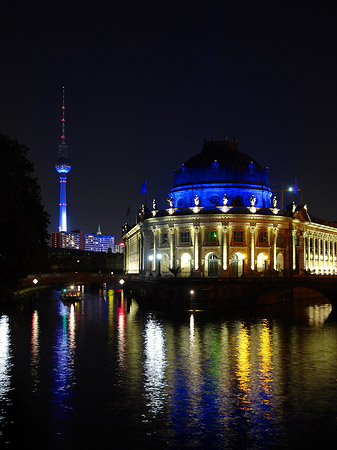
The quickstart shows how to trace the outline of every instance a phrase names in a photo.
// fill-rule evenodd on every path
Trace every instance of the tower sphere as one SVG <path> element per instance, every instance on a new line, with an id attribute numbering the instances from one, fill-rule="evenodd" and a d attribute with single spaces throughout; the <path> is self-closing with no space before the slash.
<path id="1" fill-rule="evenodd" d="M 71 168 L 70 162 L 69 158 L 65 157 L 59 157 L 55 165 L 55 168 L 57 172 L 61 174 L 64 173 L 66 174 L 70 172 Z"/>
<path id="2" fill-rule="evenodd" d="M 253 194 L 258 207 L 270 208 L 272 195 L 267 176 L 268 170 L 263 168 L 250 156 L 239 151 L 237 141 L 226 140 L 205 142 L 201 152 L 187 160 L 175 174 L 174 185 L 169 194 L 173 198 L 175 207 L 180 208 L 193 206 L 193 202 L 196 194 L 200 200 L 200 204 L 205 207 L 213 207 L 221 204 L 225 195 L 228 199 L 228 206 L 246 207 L 250 205 L 251 198 Z"/>

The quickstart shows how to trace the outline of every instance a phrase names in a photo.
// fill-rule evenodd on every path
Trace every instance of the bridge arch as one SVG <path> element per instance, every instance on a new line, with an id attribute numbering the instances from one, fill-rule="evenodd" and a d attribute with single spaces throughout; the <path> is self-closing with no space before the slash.
<path id="1" fill-rule="evenodd" d="M 326 300 L 327 303 L 331 303 L 330 302 L 329 298 L 323 293 L 315 289 L 307 287 L 299 286 L 295 286 L 291 287 L 282 287 L 284 288 L 277 287 L 265 290 L 258 295 L 256 303 L 258 305 L 265 305 L 272 304 L 283 303 L 291 301 L 304 300 Z"/>

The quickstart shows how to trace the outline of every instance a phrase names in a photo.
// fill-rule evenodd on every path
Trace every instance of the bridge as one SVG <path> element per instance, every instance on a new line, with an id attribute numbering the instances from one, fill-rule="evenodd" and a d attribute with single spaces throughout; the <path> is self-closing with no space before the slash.
<path id="1" fill-rule="evenodd" d="M 337 304 L 337 276 L 310 275 L 306 276 L 270 277 L 213 278 L 187 278 L 143 277 L 128 275 L 113 275 L 109 274 L 72 272 L 74 273 L 41 274 L 28 276 L 22 283 L 22 290 L 17 292 L 23 294 L 46 288 L 61 288 L 65 285 L 74 284 L 90 285 L 96 289 L 104 288 L 117 289 L 123 288 L 125 295 L 136 298 L 139 303 L 155 307 L 181 309 L 179 308 L 211 309 L 274 304 L 314 298 L 325 299 L 333 305 Z M 123 285 L 119 284 L 122 279 Z"/>
<path id="2" fill-rule="evenodd" d="M 110 288 L 114 288 L 120 287 L 119 281 L 124 278 L 122 275 L 118 275 L 102 273 L 74 272 L 68 272 L 64 273 L 57 273 L 35 274 L 30 275 L 23 280 L 22 280 L 20 288 L 17 292 L 17 295 L 25 295 L 25 294 L 43 289 L 60 289 L 65 286 L 73 284 L 88 285 L 95 288 L 102 288 L 108 284 Z"/>
<path id="3" fill-rule="evenodd" d="M 289 302 L 297 300 L 318 299 L 325 299 L 333 305 L 337 303 L 337 276 L 295 276 L 293 277 L 250 277 L 217 279 L 205 278 L 201 279 L 183 278 L 169 278 L 145 279 L 127 278 L 123 288 L 127 292 L 131 291 L 140 303 L 156 306 L 179 308 L 212 309 L 275 304 Z"/>

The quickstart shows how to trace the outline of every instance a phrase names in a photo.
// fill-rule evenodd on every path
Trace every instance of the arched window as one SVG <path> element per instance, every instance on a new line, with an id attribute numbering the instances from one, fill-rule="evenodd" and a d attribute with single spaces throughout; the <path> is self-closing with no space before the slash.
<path id="1" fill-rule="evenodd" d="M 189 277 L 191 274 L 191 255 L 188 253 L 183 253 L 181 257 L 181 276 L 184 277 Z"/>
<path id="2" fill-rule="evenodd" d="M 268 255 L 262 252 L 263 253 L 259 253 L 257 257 L 257 271 L 260 272 L 265 271 L 267 267 L 267 265 Z"/>
<path id="3" fill-rule="evenodd" d="M 169 257 L 168 255 L 164 253 L 162 256 L 161 263 L 161 271 L 163 275 L 166 275 L 170 273 L 169 268 Z"/>
<path id="4" fill-rule="evenodd" d="M 246 255 L 242 253 L 238 252 L 237 252 L 233 254 L 232 259 L 232 276 L 235 277 L 240 277 L 244 274 L 245 266 L 244 267 Z"/>
<path id="5" fill-rule="evenodd" d="M 216 277 L 219 275 L 218 270 L 219 265 L 218 264 L 218 258 L 216 254 L 215 253 L 211 253 L 208 257 L 207 259 L 208 267 L 208 276 L 211 277 Z"/>
<path id="6" fill-rule="evenodd" d="M 280 271 L 283 270 L 284 270 L 284 258 L 282 253 L 280 253 L 277 255 L 276 262 L 276 269 Z"/>

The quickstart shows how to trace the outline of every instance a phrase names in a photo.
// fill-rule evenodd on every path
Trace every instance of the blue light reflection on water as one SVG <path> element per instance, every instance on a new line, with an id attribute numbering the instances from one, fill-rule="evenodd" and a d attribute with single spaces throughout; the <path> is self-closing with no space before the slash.
<path id="1" fill-rule="evenodd" d="M 74 361 L 75 361 L 76 343 L 75 335 L 76 331 L 75 308 L 79 306 L 75 304 L 66 305 L 59 301 L 58 306 L 58 313 L 61 319 L 61 324 L 56 328 L 55 343 L 53 353 L 54 357 L 53 374 L 53 392 L 55 396 L 55 407 L 59 410 L 55 413 L 59 415 L 66 412 L 73 407 L 69 398 L 73 393 L 72 386 L 76 386 L 76 379 Z"/>
<path id="2" fill-rule="evenodd" d="M 130 305 L 122 292 L 109 291 L 103 295 L 89 295 L 79 304 L 65 305 L 54 294 L 42 299 L 30 313 L 0 316 L 0 437 L 7 435 L 10 419 L 12 432 L 7 441 L 15 443 L 23 422 L 27 438 L 38 438 L 49 448 L 76 448 L 79 441 L 101 448 L 111 448 L 113 441 L 124 440 L 117 448 L 159 448 L 302 448 L 304 440 L 308 449 L 314 438 L 325 439 L 335 429 L 337 413 L 337 327 L 335 321 L 325 322 L 331 311 L 330 304 L 309 304 L 280 314 L 244 313 L 240 316 L 183 312 L 172 314 L 142 311 L 135 302 Z"/>

